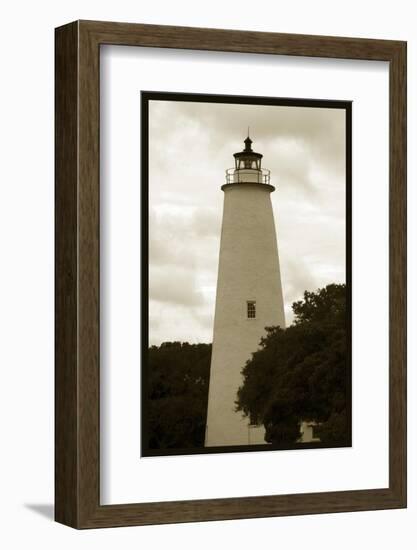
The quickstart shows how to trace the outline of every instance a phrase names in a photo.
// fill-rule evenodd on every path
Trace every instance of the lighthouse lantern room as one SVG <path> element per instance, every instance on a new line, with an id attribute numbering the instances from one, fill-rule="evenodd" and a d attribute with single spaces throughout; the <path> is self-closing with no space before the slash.
<path id="1" fill-rule="evenodd" d="M 234 154 L 235 166 L 226 171 L 226 180 L 227 184 L 238 183 L 260 183 L 269 184 L 270 180 L 270 174 L 269 170 L 262 169 L 262 159 L 263 155 L 252 150 L 252 141 L 248 134 L 248 136 L 244 141 L 245 146 L 243 150 Z"/>

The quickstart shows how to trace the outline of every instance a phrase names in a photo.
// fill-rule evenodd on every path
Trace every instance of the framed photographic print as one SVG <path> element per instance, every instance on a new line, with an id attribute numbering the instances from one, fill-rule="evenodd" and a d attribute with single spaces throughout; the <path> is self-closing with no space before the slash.
<path id="1" fill-rule="evenodd" d="M 78 528 L 89 528 L 396 508 L 406 507 L 406 46 L 405 42 L 80 21 L 56 29 L 56 521 Z"/>
<path id="2" fill-rule="evenodd" d="M 142 204 L 149 206 L 142 218 L 142 280 L 150 279 L 142 288 L 142 409 L 141 418 L 142 456 L 219 452 L 351 446 L 351 102 L 151 92 L 141 92 L 142 148 Z"/>

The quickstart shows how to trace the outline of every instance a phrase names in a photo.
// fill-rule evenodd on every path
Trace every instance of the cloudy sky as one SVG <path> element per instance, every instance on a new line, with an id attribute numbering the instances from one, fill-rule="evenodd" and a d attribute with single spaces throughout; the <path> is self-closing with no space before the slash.
<path id="1" fill-rule="evenodd" d="M 271 170 L 271 182 L 277 189 L 271 195 L 276 225 L 287 326 L 293 321 L 291 304 L 302 297 L 304 290 L 315 290 L 331 282 L 345 282 L 345 111 L 341 109 L 178 102 L 151 100 L 149 106 L 149 186 L 150 206 L 149 247 L 150 275 L 149 334 L 150 344 L 159 344 L 164 341 L 212 342 L 212 336 L 223 199 L 222 185 L 225 181 L 225 170 L 234 164 L 233 153 L 242 150 L 249 125 L 254 150 L 263 154 L 263 167 Z"/>

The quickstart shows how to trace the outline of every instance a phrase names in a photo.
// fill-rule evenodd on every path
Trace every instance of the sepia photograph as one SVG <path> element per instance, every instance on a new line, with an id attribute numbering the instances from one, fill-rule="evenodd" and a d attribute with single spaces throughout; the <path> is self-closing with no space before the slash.
<path id="1" fill-rule="evenodd" d="M 351 328 L 351 101 L 187 94 L 151 91 L 141 93 L 142 279 L 141 452 L 143 456 L 350 447 L 352 443 Z"/>

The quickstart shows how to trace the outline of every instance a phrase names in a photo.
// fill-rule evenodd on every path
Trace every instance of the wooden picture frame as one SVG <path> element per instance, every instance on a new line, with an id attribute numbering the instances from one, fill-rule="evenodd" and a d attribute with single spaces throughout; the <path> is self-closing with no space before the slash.
<path id="1" fill-rule="evenodd" d="M 55 521 L 77 528 L 91 528 L 338 512 L 402 508 L 406 506 L 406 42 L 345 38 L 87 21 L 77 21 L 56 29 L 56 281 L 55 460 Z M 314 57 L 384 61 L 389 62 L 390 109 L 389 140 L 389 469 L 389 487 L 377 489 L 219 499 L 104 505 L 100 505 L 100 393 L 99 314 L 99 66 L 100 46 L 105 44 Z"/>

